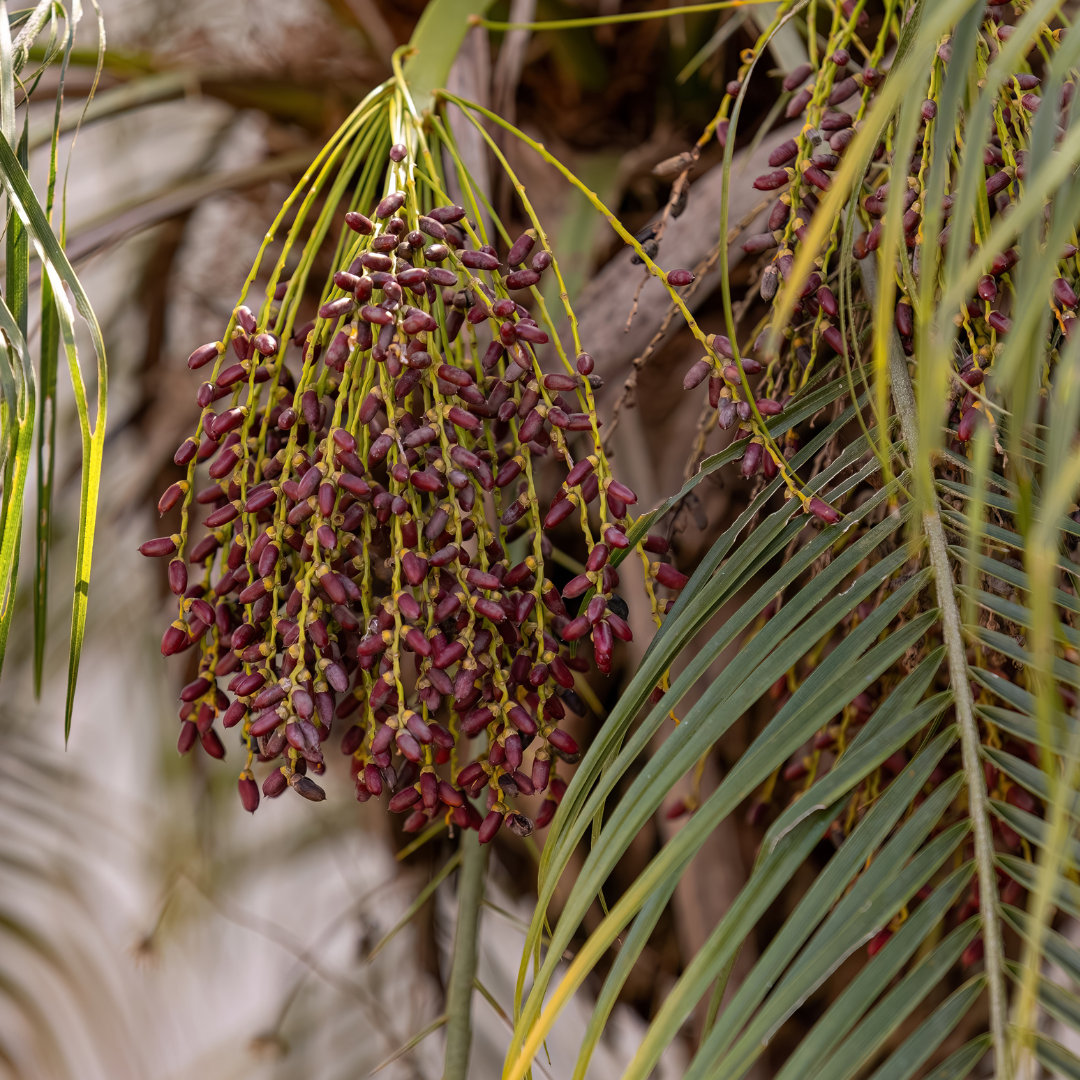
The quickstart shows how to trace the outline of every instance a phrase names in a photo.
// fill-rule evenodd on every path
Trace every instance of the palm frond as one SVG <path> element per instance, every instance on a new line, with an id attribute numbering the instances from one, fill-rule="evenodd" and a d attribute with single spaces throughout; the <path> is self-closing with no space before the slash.
<path id="1" fill-rule="evenodd" d="M 885 5 L 902 12 L 895 60 L 799 236 L 784 234 L 794 251 L 771 315 L 767 355 L 779 366 L 809 278 L 839 249 L 842 353 L 855 341 L 875 421 L 802 488 L 847 511 L 841 522 L 811 533 L 794 513 L 798 500 L 761 515 L 787 474 L 762 487 L 746 511 L 704 557 L 581 764 L 553 824 L 539 874 L 539 901 L 519 975 L 516 1026 L 504 1080 L 522 1078 L 572 994 L 624 936 L 606 977 L 575 1075 L 584 1076 L 602 1024 L 687 867 L 710 831 L 756 791 L 767 803 L 781 774 L 810 779 L 774 812 L 747 884 L 665 998 L 625 1076 L 643 1080 L 701 1002 L 712 996 L 711 1017 L 686 1075 L 694 1079 L 743 1077 L 797 1011 L 854 951 L 872 941 L 867 962 L 781 1066 L 778 1075 L 849 1077 L 877 1064 L 876 1078 L 927 1075 L 964 1077 L 990 1049 L 1002 1078 L 1033 1060 L 1072 1076 L 1070 1055 L 1041 1034 L 1040 1012 L 1070 1026 L 1080 1014 L 1075 997 L 1040 973 L 1044 959 L 1075 972 L 1069 941 L 1050 925 L 1057 909 L 1075 913 L 1080 735 L 1071 688 L 1080 687 L 1077 581 L 1072 562 L 1080 458 L 1073 446 L 1080 401 L 1074 370 L 1080 350 L 1060 280 L 1075 268 L 1056 254 L 1075 241 L 1080 130 L 1067 107 L 1080 40 L 1061 23 L 1052 0 L 1026 7 L 1006 35 L 979 4 Z M 580 930 L 588 909 L 645 823 L 739 716 L 773 714 L 704 802 L 588 934 Z M 721 1006 L 739 947 L 827 833 L 837 847 L 764 952 Z M 1014 90 L 1003 114 L 1002 88 L 1031 63 L 1042 48 L 1041 109 Z M 894 181 L 880 198 L 870 259 L 862 198 L 868 172 Z M 668 713 L 696 683 L 699 698 L 657 750 L 643 757 Z M 1009 320 L 967 299 L 981 280 L 1013 305 Z M 827 53 L 854 40 L 856 7 L 834 16 Z M 989 419 L 973 444 L 971 423 L 948 427 L 959 385 L 963 414 Z M 645 702 L 677 658 L 685 665 L 658 705 Z M 870 717 L 850 739 L 855 699 L 866 692 L 875 703 Z M 705 674 L 724 649 L 742 640 L 738 658 L 705 685 Z M 747 81 L 731 89 L 719 115 L 736 122 Z M 711 641 L 697 637 L 723 603 L 733 610 Z M 539 941 L 559 889 L 561 907 L 546 954 Z M 970 353 L 980 376 L 962 385 L 955 356 Z M 729 280 L 724 277 L 727 330 L 738 358 Z M 571 861 L 590 827 L 593 843 L 567 884 Z M 985 162 L 1005 152 L 1009 169 L 988 181 Z M 905 349 L 892 323 L 900 301 L 907 305 Z M 1021 956 L 1005 954 L 1002 927 L 1021 938 Z M 556 959 L 576 939 L 575 959 L 561 976 Z M 911 191 L 923 230 L 910 238 Z M 994 195 L 1017 180 L 1003 213 Z M 770 687 L 782 688 L 782 706 L 766 705 Z M 643 532 L 676 503 L 640 520 Z M 881 166 L 872 165 L 880 142 L 889 148 Z M 854 362 L 842 386 L 854 393 Z M 936 607 L 922 594 L 933 579 Z M 795 477 L 808 457 L 790 459 Z"/>
<path id="2" fill-rule="evenodd" d="M 27 13 L 18 14 L 19 34 L 12 42 L 12 19 L 5 4 L 0 7 L 0 180 L 8 200 L 6 283 L 2 330 L 8 346 L 3 376 L 3 462 L 2 549 L 0 553 L 0 665 L 3 659 L 15 605 L 26 482 L 32 455 L 35 423 L 39 423 L 34 601 L 35 621 L 36 686 L 40 688 L 44 652 L 55 426 L 56 352 L 62 339 L 75 394 L 82 444 L 83 470 L 69 656 L 65 735 L 70 731 L 74 694 L 85 631 L 86 609 L 106 418 L 107 376 L 104 342 L 89 300 L 64 251 L 62 237 L 56 236 L 51 219 L 56 189 L 56 143 L 59 136 L 64 80 L 81 8 L 78 4 L 70 13 L 44 0 Z M 29 145 L 28 104 L 46 66 L 56 61 L 60 69 L 47 195 L 42 200 L 33 189 L 27 175 Z M 27 331 L 30 244 L 41 262 L 47 284 L 42 297 L 41 370 L 36 373 L 28 352 Z M 75 321 L 68 290 L 89 330 L 96 363 L 96 407 L 93 419 L 75 339 Z M 20 74 L 35 49 L 40 49 L 41 64 L 28 80 Z M 16 82 L 24 93 L 21 137 L 16 130 Z M 42 384 L 41 417 L 37 417 L 37 382 Z M 34 44 L 48 30 L 44 47 Z"/>

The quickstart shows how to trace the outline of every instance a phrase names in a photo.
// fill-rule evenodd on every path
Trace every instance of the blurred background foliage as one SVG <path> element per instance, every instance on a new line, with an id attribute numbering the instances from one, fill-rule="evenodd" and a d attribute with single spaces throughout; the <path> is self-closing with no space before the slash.
<path id="1" fill-rule="evenodd" d="M 423 4 L 374 0 L 102 0 L 107 42 L 99 85 L 74 136 L 99 60 L 94 18 L 83 18 L 66 78 L 60 170 L 70 167 L 66 208 L 67 250 L 100 318 L 110 362 L 109 418 L 88 627 L 71 740 L 63 753 L 63 678 L 53 674 L 34 701 L 32 634 L 18 630 L 9 644 L 2 718 L 0 884 L 0 1068 L 22 1077 L 229 1077 L 440 1076 L 440 1016 L 453 913 L 452 889 L 440 889 L 389 942 L 384 942 L 447 859 L 449 842 L 435 841 L 413 853 L 381 805 L 354 803 L 343 763 L 330 771 L 326 806 L 285 799 L 250 819 L 235 804 L 235 770 L 196 755 L 177 761 L 175 699 L 185 672 L 162 661 L 156 643 L 168 595 L 162 565 L 133 557 L 139 540 L 154 533 L 155 497 L 179 475 L 170 458 L 190 425 L 198 378 L 183 361 L 195 343 L 218 337 L 270 219 L 319 147 L 364 93 L 388 76 L 391 50 L 407 41 Z M 696 139 L 756 31 L 745 14 L 730 11 L 554 34 L 472 30 L 450 81 L 537 137 L 637 229 L 658 215 L 671 190 L 651 169 Z M 652 282 L 629 333 L 623 328 L 642 270 L 615 260 L 616 236 L 543 163 L 511 142 L 504 149 L 555 239 L 572 290 L 615 304 L 618 318 L 586 318 L 586 342 L 607 382 L 600 411 L 609 418 L 633 362 L 656 331 L 667 302 Z M 618 1074 L 677 974 L 744 881 L 760 836 L 729 821 L 687 874 L 622 995 L 589 1075 Z M 681 391 L 682 375 L 697 356 L 688 333 L 674 327 L 658 343 L 621 413 L 613 444 L 620 475 L 650 504 L 675 489 L 706 448 L 696 440 L 698 406 Z M 533 862 L 527 847 L 503 829 L 487 894 L 472 1076 L 497 1076 L 510 1031 L 506 1017 L 529 909 Z M 78 518 L 79 437 L 70 386 L 59 391 L 54 583 L 70 580 Z M 674 265 L 694 265 L 711 253 L 721 150 L 714 142 L 694 168 L 695 198 L 665 245 Z M 702 483 L 676 522 L 676 547 L 688 563 L 712 541 L 720 518 L 746 494 Z M 40 192 L 47 180 L 56 69 L 48 69 L 29 111 L 30 177 Z M 491 18 L 521 20 L 615 13 L 620 1 L 513 0 L 493 7 Z M 661 815 L 641 835 L 605 888 L 611 902 L 679 824 Z M 45 672 L 64 671 L 69 596 L 53 584 Z M 699 779 L 707 788 L 746 744 L 749 727 L 734 726 Z M 586 741 L 621 685 L 618 673 L 595 683 L 595 710 L 574 732 Z M 722 328 L 713 274 L 691 301 L 706 332 Z M 741 131 L 753 132 L 774 103 L 749 99 Z M 516 213 L 509 188 L 496 182 L 492 197 L 507 221 Z M 557 1027 L 545 1076 L 565 1076 Z M 29 628 L 31 596 L 22 580 L 15 626 Z M 38 335 L 37 263 L 31 263 L 31 340 Z M 661 1064 L 662 1076 L 678 1075 L 681 1049 L 673 1046 Z M 760 932 L 787 916 L 788 902 L 779 901 Z M 580 1041 L 573 1009 L 567 1011 L 569 1046 Z"/>

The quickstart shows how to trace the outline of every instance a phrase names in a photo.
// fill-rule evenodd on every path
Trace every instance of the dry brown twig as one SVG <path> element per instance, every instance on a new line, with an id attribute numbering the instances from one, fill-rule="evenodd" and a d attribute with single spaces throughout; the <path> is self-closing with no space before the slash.
<path id="1" fill-rule="evenodd" d="M 669 219 L 675 208 L 681 201 L 684 209 L 689 185 L 689 165 L 679 173 L 672 186 L 668 201 L 665 205 L 660 220 L 651 238 L 658 246 L 662 239 Z M 629 332 L 638 308 L 641 293 L 651 276 L 650 272 L 646 269 L 635 291 L 630 311 L 623 332 Z M 663 162 L 654 172 L 663 167 Z"/>
<path id="2" fill-rule="evenodd" d="M 619 397 L 615 402 L 609 427 L 603 440 L 605 448 L 610 446 L 612 436 L 618 425 L 620 412 L 623 407 L 630 407 L 640 371 L 651 358 L 666 335 L 678 311 L 676 304 L 670 304 L 658 328 L 641 354 L 632 361 L 631 372 L 625 381 Z M 705 275 L 714 268 L 719 256 L 719 243 L 694 267 L 695 280 L 683 293 L 687 300 L 693 297 Z M 768 205 L 768 200 L 763 200 L 753 206 L 729 232 L 728 243 L 732 243 Z M 641 290 L 639 286 L 634 298 L 635 311 Z M 628 319 L 627 330 L 630 324 Z"/>

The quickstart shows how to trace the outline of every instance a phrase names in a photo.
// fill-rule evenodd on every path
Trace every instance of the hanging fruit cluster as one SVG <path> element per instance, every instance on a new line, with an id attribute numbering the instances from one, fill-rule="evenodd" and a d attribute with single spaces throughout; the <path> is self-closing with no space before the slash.
<path id="1" fill-rule="evenodd" d="M 753 180 L 755 190 L 779 193 L 767 212 L 766 231 L 742 238 L 741 249 L 750 256 L 768 255 L 758 276 L 758 292 L 767 305 L 773 305 L 783 284 L 792 278 L 800 243 L 805 240 L 821 196 L 830 189 L 832 178 L 883 80 L 880 65 L 891 38 L 891 20 L 868 49 L 856 34 L 869 25 L 864 0 L 845 0 L 835 11 L 826 45 L 815 65 L 806 62 L 787 74 L 782 83 L 785 117 L 804 121 L 800 131 L 774 148 L 767 159 L 771 170 Z M 835 281 L 841 237 L 838 219 L 812 273 L 801 283 L 792 321 L 783 327 L 779 355 L 767 356 L 764 349 L 773 321 L 771 309 L 763 316 L 744 350 L 760 354 L 740 361 L 748 377 L 764 373 L 758 389 L 766 410 L 776 413 L 807 383 L 820 358 L 846 354 Z M 727 144 L 731 108 L 771 35 L 786 12 L 780 11 L 755 48 L 744 52 L 738 78 L 727 85 L 724 101 L 703 139 L 715 131 L 722 146 Z M 727 378 L 727 386 L 710 385 L 710 403 L 717 407 L 717 423 L 721 428 L 748 427 L 748 404 L 739 400 L 738 379 Z M 742 463 L 742 474 L 749 478 L 762 469 L 768 479 L 776 473 L 776 465 L 751 444 Z M 798 450 L 799 440 L 792 431 L 785 440 L 784 453 L 789 460 Z M 880 145 L 874 159 L 880 162 L 886 148 Z M 832 513 L 818 516 L 827 522 L 836 519 Z"/>
<path id="2" fill-rule="evenodd" d="M 738 348 L 723 334 L 708 337 L 709 354 L 688 371 L 684 385 L 691 390 L 706 381 L 715 424 L 724 429 L 736 427 L 751 439 L 741 464 L 743 476 L 776 475 L 779 461 L 760 431 L 751 401 L 762 419 L 781 412 L 817 370 L 841 357 L 853 362 L 863 350 L 871 328 L 851 302 L 841 314 L 840 270 L 846 242 L 856 263 L 879 249 L 884 237 L 884 218 L 891 185 L 902 184 L 902 239 L 909 271 L 896 270 L 898 296 L 892 312 L 904 351 L 911 356 L 915 347 L 915 303 L 908 290 L 918 278 L 929 177 L 938 132 L 938 105 L 953 44 L 944 38 L 933 59 L 913 152 L 896 161 L 897 120 L 886 129 L 860 180 L 855 220 L 846 239 L 841 216 L 832 222 L 809 275 L 800 280 L 793 314 L 778 319 L 782 287 L 793 280 L 796 261 L 823 198 L 885 83 L 887 60 L 905 21 L 898 5 L 886 4 L 885 20 L 871 27 L 864 0 L 846 0 L 835 8 L 823 47 L 781 81 L 783 115 L 803 123 L 800 131 L 774 148 L 768 158 L 769 170 L 751 181 L 756 190 L 776 196 L 767 212 L 765 231 L 741 237 L 739 244 L 747 255 L 761 258 L 756 272 L 758 293 L 766 305 Z M 988 416 L 979 388 L 1013 323 L 1015 299 L 1011 273 L 1020 255 L 1012 247 L 998 255 L 956 317 L 955 377 L 952 393 L 958 441 L 969 441 L 979 420 Z M 1044 100 L 1040 95 L 1039 57 L 1034 53 L 1006 78 L 993 105 L 989 143 L 984 153 L 983 189 L 975 199 L 983 236 L 1017 202 L 1025 180 L 1035 117 Z M 743 51 L 738 77 L 729 83 L 716 116 L 686 159 L 694 161 L 714 134 L 726 148 L 733 109 L 768 42 L 793 7 L 782 3 L 753 48 Z M 1051 295 L 1050 347 L 1071 334 L 1078 302 L 1077 245 L 1068 241 L 1052 254 L 1060 262 Z M 990 3 L 975 50 L 975 77 L 982 80 L 1014 31 L 1006 3 Z M 1076 82 L 1066 80 L 1054 97 L 1054 139 L 1059 143 L 1066 135 Z M 951 217 L 956 197 L 945 188 L 936 243 L 944 249 L 952 232 Z M 798 438 L 790 432 L 781 448 L 788 459 L 798 450 Z M 1059 44 L 1057 30 L 1045 36 L 1051 54 Z M 766 349 L 773 334 L 779 335 L 776 355 Z M 740 368 L 757 386 L 741 381 Z M 959 156 L 962 140 L 952 146 Z"/>
<path id="3" fill-rule="evenodd" d="M 587 352 L 563 361 L 559 372 L 542 372 L 537 352 L 550 338 L 517 297 L 538 284 L 554 257 L 529 229 L 502 256 L 479 239 L 462 206 L 420 204 L 409 149 L 391 145 L 382 196 L 368 216 L 353 208 L 346 216 L 339 262 L 314 321 L 285 336 L 298 293 L 291 283 L 276 286 L 259 314 L 239 305 L 224 340 L 195 349 L 188 366 L 212 371 L 198 391 L 199 426 L 174 455 L 188 475 L 161 495 L 159 511 L 183 507 L 179 533 L 145 542 L 142 554 L 169 558 L 168 581 L 180 608 L 160 643 L 163 656 L 197 651 L 197 677 L 182 690 L 180 753 L 199 745 L 214 758 L 226 753 L 217 727 L 238 729 L 248 757 L 238 787 L 248 811 L 260 803 L 254 763 L 271 765 L 260 790 L 270 798 L 290 787 L 307 799 L 321 801 L 325 743 L 335 722 L 347 724 L 339 744 L 350 759 L 359 801 L 388 793 L 390 810 L 410 813 L 404 828 L 415 832 L 440 813 L 489 842 L 504 823 L 521 836 L 549 822 L 565 787 L 556 765 L 578 759 L 578 744 L 560 725 L 568 711 L 584 713 L 574 674 L 587 671 L 586 641 L 601 672 L 611 673 L 614 641 L 632 639 L 611 555 L 629 547 L 627 510 L 637 496 L 612 476 L 601 446 L 592 389 L 600 383 Z M 585 571 L 559 591 L 544 571 L 551 544 L 544 534 L 569 519 L 580 523 L 588 553 Z M 539 505 L 535 468 L 543 458 L 555 458 L 563 480 L 549 507 Z M 547 793 L 535 823 L 511 807 L 519 794 Z M 201 538 L 188 545 L 190 514 L 205 507 Z M 301 352 L 298 376 L 285 363 L 290 345 Z M 680 588 L 686 579 L 665 566 L 662 582 Z M 487 815 L 469 802 L 486 791 Z"/>

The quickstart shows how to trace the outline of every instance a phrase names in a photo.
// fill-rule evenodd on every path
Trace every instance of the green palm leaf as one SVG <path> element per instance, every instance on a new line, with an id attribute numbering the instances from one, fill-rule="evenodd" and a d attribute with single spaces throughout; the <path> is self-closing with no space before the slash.
<path id="1" fill-rule="evenodd" d="M 1051 1075 L 1059 1076 L 1074 1080 L 1080 1079 L 1080 1059 L 1059 1044 L 1041 1035 L 1035 1035 L 1034 1040 L 1034 1046 L 1035 1054 L 1039 1061 L 1050 1071 Z"/>
<path id="2" fill-rule="evenodd" d="M 957 870 L 938 887 L 927 904 L 921 906 L 847 988 L 802 1043 L 798 1055 L 789 1060 L 779 1075 L 787 1079 L 803 1068 L 808 1076 L 845 1076 L 857 1069 L 886 1042 L 892 1030 L 923 1000 L 930 988 L 939 982 L 980 929 L 977 919 L 970 920 L 952 933 L 914 965 L 871 1011 L 870 1007 L 939 925 L 939 921 L 970 880 L 974 868 L 970 863 Z M 829 1052 L 843 1040 L 839 1050 Z M 864 1021 L 858 1022 L 870 1010 Z"/>
<path id="3" fill-rule="evenodd" d="M 4 137 L 0 141 L 0 180 L 9 204 L 6 302 L 0 311 L 0 326 L 7 340 L 8 354 L 0 379 L 3 396 L 4 490 L 0 524 L 0 665 L 4 654 L 14 608 L 26 477 L 30 463 L 37 406 L 36 375 L 25 344 L 29 250 L 32 243 L 49 285 L 43 297 L 42 334 L 42 434 L 39 438 L 37 540 L 35 586 L 35 682 L 39 688 L 43 658 L 55 432 L 55 357 L 57 343 L 62 340 L 75 395 L 83 461 L 65 716 L 65 739 L 69 732 L 86 621 L 87 602 L 106 421 L 107 375 L 104 341 L 91 304 L 50 223 L 56 175 L 55 143 L 63 81 L 80 8 L 67 18 L 66 47 L 63 52 L 46 211 L 27 178 L 27 125 L 16 150 L 14 84 L 35 39 L 58 16 L 59 6 L 42 2 L 27 16 L 15 45 L 11 41 L 7 8 L 0 3 L 0 115 Z M 67 290 L 89 330 L 96 361 L 96 406 L 93 418 L 75 339 L 75 321 Z M 53 46 L 46 51 L 46 62 L 59 54 Z"/>

